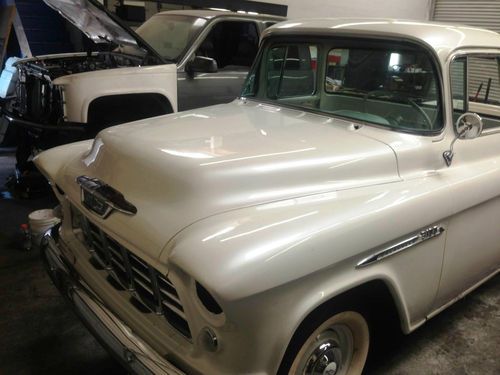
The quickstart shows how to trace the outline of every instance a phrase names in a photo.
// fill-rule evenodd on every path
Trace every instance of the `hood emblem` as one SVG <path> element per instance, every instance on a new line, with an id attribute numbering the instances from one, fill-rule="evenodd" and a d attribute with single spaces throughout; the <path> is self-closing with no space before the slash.
<path id="1" fill-rule="evenodd" d="M 135 215 L 137 212 L 137 208 L 132 204 L 126 200 L 123 194 L 98 179 L 85 176 L 78 176 L 76 182 L 80 185 L 81 193 L 81 202 L 87 209 L 104 219 L 108 217 L 114 210 L 130 215 Z"/>

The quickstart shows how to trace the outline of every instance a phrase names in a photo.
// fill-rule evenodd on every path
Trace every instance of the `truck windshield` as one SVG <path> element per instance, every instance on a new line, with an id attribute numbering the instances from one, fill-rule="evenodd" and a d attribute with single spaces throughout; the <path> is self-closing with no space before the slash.
<path id="1" fill-rule="evenodd" d="M 199 17 L 182 15 L 162 14 L 161 13 L 152 17 L 137 29 L 136 33 L 140 36 L 163 57 L 169 60 L 179 61 L 184 52 L 189 46 L 202 27 L 206 24 L 207 20 Z"/>
<path id="2" fill-rule="evenodd" d="M 324 113 L 331 115 L 406 131 L 434 132 L 442 128 L 441 99 L 438 72 L 428 51 L 418 45 L 391 41 L 365 40 L 349 38 L 335 40 L 334 38 L 295 42 L 289 39 L 266 41 L 260 55 L 260 59 L 254 66 L 247 79 L 241 96 Z"/>

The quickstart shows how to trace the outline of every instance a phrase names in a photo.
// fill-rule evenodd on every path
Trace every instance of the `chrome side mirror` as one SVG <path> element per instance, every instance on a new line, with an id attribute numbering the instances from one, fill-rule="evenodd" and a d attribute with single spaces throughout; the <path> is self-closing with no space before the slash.
<path id="1" fill-rule="evenodd" d="M 455 128 L 457 135 L 452 142 L 450 146 L 450 150 L 448 150 L 443 153 L 443 157 L 447 165 L 450 166 L 452 162 L 454 154 L 453 149 L 454 143 L 459 139 L 473 139 L 478 137 L 481 135 L 483 128 L 483 122 L 481 117 L 476 113 L 469 113 L 462 114 L 457 120 L 455 124 Z"/>
<path id="2" fill-rule="evenodd" d="M 483 122 L 481 117 L 476 113 L 465 113 L 458 118 L 455 127 L 457 133 L 460 139 L 473 139 L 478 137 L 481 135 L 483 128 Z"/>

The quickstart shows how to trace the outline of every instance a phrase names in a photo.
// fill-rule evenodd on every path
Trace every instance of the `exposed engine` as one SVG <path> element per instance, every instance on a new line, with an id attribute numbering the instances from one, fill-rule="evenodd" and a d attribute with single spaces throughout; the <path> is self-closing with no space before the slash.
<path id="1" fill-rule="evenodd" d="M 17 64 L 19 79 L 15 93 L 15 98 L 10 102 L 9 110 L 20 118 L 42 124 L 57 125 L 64 120 L 63 107 L 63 95 L 59 88 L 52 83 L 56 78 L 67 75 L 91 71 L 134 66 L 140 65 L 143 59 L 138 57 L 108 52 L 102 52 L 88 55 L 73 56 L 31 60 Z"/>
<path id="2" fill-rule="evenodd" d="M 116 52 L 94 52 L 77 54 L 57 55 L 40 58 L 34 58 L 14 63 L 8 73 L 2 75 L 3 95 L 2 105 L 4 114 L 15 128 L 18 146 L 16 151 L 17 167 L 22 173 L 33 168 L 31 160 L 39 151 L 66 143 L 93 137 L 89 132 L 88 124 L 69 123 L 65 117 L 64 110 L 64 93 L 62 87 L 53 83 L 58 77 L 79 73 L 109 69 L 131 67 L 158 63 L 147 56 L 130 55 Z"/>

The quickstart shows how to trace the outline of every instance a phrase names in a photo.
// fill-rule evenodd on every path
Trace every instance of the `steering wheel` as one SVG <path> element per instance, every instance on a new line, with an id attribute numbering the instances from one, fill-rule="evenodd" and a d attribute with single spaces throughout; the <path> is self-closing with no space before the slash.
<path id="1" fill-rule="evenodd" d="M 408 103 L 419 112 L 424 119 L 428 126 L 429 130 L 432 130 L 433 124 L 427 113 L 423 110 L 423 108 L 418 105 L 415 101 L 414 99 L 408 98 L 407 99 Z"/>
<path id="2" fill-rule="evenodd" d="M 396 98 L 400 100 L 402 99 L 406 101 L 413 108 L 417 111 L 424 120 L 429 129 L 432 129 L 433 125 L 432 121 L 424 110 L 418 105 L 414 99 L 409 98 L 401 96 L 398 96 L 393 92 L 385 90 L 374 90 L 366 93 L 363 97 L 363 109 L 366 113 L 366 101 L 369 97 L 373 97 L 377 98 L 378 97 L 387 96 L 390 98 Z M 399 120 L 393 116 L 388 116 L 387 119 L 393 126 L 399 126 Z"/>

